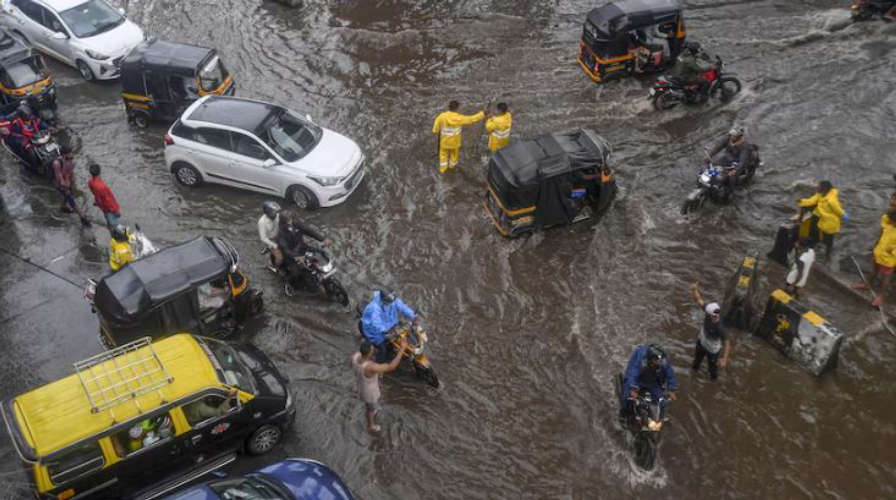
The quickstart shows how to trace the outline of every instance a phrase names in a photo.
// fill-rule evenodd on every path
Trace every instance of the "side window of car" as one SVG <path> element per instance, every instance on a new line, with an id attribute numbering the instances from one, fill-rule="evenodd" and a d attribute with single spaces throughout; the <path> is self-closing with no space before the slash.
<path id="1" fill-rule="evenodd" d="M 44 27 L 52 31 L 51 21 L 54 17 L 50 11 L 43 7 L 39 5 L 35 4 L 37 11 L 37 17 L 34 19 Z"/>
<path id="2" fill-rule="evenodd" d="M 82 476 L 101 469 L 105 464 L 105 459 L 97 441 L 91 441 L 44 462 L 53 484 L 59 485 Z"/>
<path id="3" fill-rule="evenodd" d="M 60 32 L 66 35 L 66 31 L 58 17 L 55 14 L 45 11 L 44 15 L 49 29 L 54 32 Z"/>
<path id="4" fill-rule="evenodd" d="M 183 406 L 184 416 L 191 427 L 196 428 L 200 427 L 232 412 L 236 411 L 239 407 L 238 401 L 236 396 L 228 397 L 217 395 L 208 395 Z"/>
<path id="5" fill-rule="evenodd" d="M 223 130 L 210 128 L 196 128 L 193 134 L 192 140 L 210 146 L 230 151 L 232 150 L 231 146 L 229 133 Z"/>
<path id="6" fill-rule="evenodd" d="M 14 0 L 13 5 L 19 8 L 23 14 L 35 22 L 42 24 L 42 14 L 43 8 L 40 6 L 29 0 Z"/>
<path id="7" fill-rule="evenodd" d="M 269 152 L 256 140 L 244 134 L 231 132 L 234 146 L 234 152 L 238 154 L 259 160 L 265 160 L 271 157 L 270 156 Z"/>
<path id="8" fill-rule="evenodd" d="M 154 447 L 168 440 L 175 432 L 168 412 L 154 417 L 147 418 L 135 424 L 112 435 L 111 440 L 115 451 L 119 458 L 123 458 L 146 449 Z"/>

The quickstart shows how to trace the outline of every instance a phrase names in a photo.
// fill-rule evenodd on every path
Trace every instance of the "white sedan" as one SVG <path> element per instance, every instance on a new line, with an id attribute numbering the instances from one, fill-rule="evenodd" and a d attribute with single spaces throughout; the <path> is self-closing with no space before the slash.
<path id="1" fill-rule="evenodd" d="M 192 187 L 208 182 L 221 184 L 287 198 L 303 209 L 312 209 L 321 206 L 332 206 L 343 202 L 357 187 L 365 175 L 363 153 L 354 141 L 338 133 L 318 126 L 312 122 L 310 116 L 303 117 L 292 111 L 274 104 L 240 98 L 209 95 L 200 99 L 187 108 L 164 137 L 166 165 L 181 185 Z"/>

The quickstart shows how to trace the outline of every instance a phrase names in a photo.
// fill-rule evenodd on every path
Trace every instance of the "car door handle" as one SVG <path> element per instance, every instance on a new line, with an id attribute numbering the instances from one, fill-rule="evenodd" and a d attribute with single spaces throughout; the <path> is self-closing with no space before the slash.
<path id="1" fill-rule="evenodd" d="M 191 439 L 192 444 L 194 444 L 194 445 L 200 441 L 202 437 L 202 435 L 200 434 L 198 435 L 194 435 Z"/>

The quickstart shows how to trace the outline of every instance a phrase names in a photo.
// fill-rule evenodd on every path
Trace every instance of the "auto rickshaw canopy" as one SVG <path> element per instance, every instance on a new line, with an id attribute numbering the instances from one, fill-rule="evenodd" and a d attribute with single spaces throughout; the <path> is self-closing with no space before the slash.
<path id="1" fill-rule="evenodd" d="M 681 15 L 682 9 L 677 0 L 624 0 L 616 2 L 612 2 L 590 11 L 587 17 L 588 21 L 597 28 L 600 33 L 608 38 L 614 38 L 614 33 L 622 33 L 651 26 L 678 21 Z"/>
<path id="2" fill-rule="evenodd" d="M 224 278 L 236 269 L 239 256 L 230 244 L 219 238 L 200 237 L 191 241 L 165 249 L 131 263 L 114 273 L 103 277 L 97 284 L 93 305 L 103 329 L 119 344 L 145 336 L 156 337 L 180 331 L 195 333 L 204 333 L 198 294 L 198 287 L 214 280 Z"/>
<path id="3" fill-rule="evenodd" d="M 155 76 L 165 77 L 171 75 L 176 75 L 193 78 L 205 63 L 216 55 L 215 49 L 152 39 L 143 42 L 132 50 L 121 63 L 122 85 L 125 92 L 143 92 L 142 74 L 149 73 Z"/>

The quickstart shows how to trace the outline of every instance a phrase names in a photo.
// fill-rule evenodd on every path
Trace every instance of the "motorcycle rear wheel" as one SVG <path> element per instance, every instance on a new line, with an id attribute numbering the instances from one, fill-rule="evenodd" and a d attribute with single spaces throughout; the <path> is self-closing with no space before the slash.
<path id="1" fill-rule="evenodd" d="M 635 461 L 638 466 L 645 470 L 651 470 L 654 468 L 657 452 L 657 443 L 655 438 L 651 432 L 647 431 L 639 431 L 635 436 L 634 448 L 635 456 Z"/>
<path id="2" fill-rule="evenodd" d="M 429 367 L 425 367 L 419 364 L 414 363 L 415 374 L 427 384 L 434 388 L 438 388 L 440 385 L 438 378 L 431 366 Z"/>
<path id="3" fill-rule="evenodd" d="M 349 298 L 347 293 L 339 281 L 335 278 L 331 278 L 324 282 L 324 286 L 328 299 L 343 306 L 347 306 L 349 303 Z"/>
<path id="4" fill-rule="evenodd" d="M 681 210 L 681 214 L 684 215 L 695 212 L 701 208 L 703 204 L 704 198 L 699 198 L 697 199 L 687 199 L 682 203 Z"/>
<path id="5" fill-rule="evenodd" d="M 653 99 L 653 104 L 654 108 L 658 111 L 662 111 L 670 109 L 678 105 L 679 103 L 678 99 L 671 96 L 667 93 L 658 93 Z"/>
<path id="6" fill-rule="evenodd" d="M 741 82 L 735 78 L 726 78 L 724 77 L 719 80 L 718 88 L 720 92 L 720 97 L 721 101 L 726 102 L 732 99 L 735 95 L 741 91 L 742 87 Z"/>

